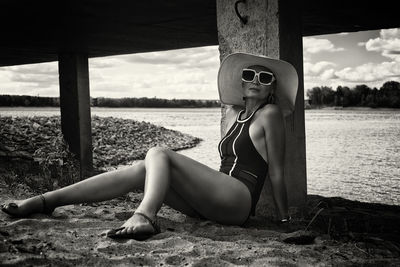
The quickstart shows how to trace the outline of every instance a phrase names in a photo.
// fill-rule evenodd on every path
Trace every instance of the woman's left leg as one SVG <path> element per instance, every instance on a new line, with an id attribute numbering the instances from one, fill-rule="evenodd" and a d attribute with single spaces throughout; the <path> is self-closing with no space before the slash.
<path id="1" fill-rule="evenodd" d="M 161 206 L 164 202 L 168 191 L 173 190 L 186 204 L 205 217 L 211 220 L 226 224 L 233 224 L 240 225 L 247 219 L 250 212 L 251 204 L 251 196 L 249 190 L 242 182 L 223 173 L 219 172 L 185 156 L 170 150 L 161 148 L 153 148 L 148 152 L 145 160 L 146 174 L 144 197 L 136 211 L 142 213 L 154 219 Z M 134 214 L 122 227 L 124 228 L 115 234 L 128 234 L 144 229 L 148 230 L 152 226 L 142 217 Z"/>

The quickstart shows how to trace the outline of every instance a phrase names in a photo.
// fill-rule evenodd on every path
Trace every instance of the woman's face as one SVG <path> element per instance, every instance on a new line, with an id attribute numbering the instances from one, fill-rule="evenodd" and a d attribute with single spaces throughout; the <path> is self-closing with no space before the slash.
<path id="1" fill-rule="evenodd" d="M 246 82 L 242 81 L 242 87 L 244 91 L 244 95 L 246 98 L 250 98 L 264 100 L 268 97 L 269 94 L 275 90 L 276 82 L 276 81 L 273 82 L 269 85 L 260 84 L 259 79 L 259 77 L 255 77 L 255 79 L 251 82 Z M 250 66 L 246 69 L 251 69 L 256 71 L 257 74 L 261 71 L 273 72 L 267 68 L 263 66 L 256 65 L 254 66 Z"/>

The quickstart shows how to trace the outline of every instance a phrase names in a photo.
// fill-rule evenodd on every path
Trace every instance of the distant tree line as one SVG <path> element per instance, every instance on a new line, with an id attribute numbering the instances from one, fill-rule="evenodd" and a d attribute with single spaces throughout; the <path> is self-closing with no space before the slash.
<path id="1" fill-rule="evenodd" d="M 380 89 L 375 88 L 371 88 L 366 85 L 358 85 L 353 88 L 351 88 L 344 86 L 338 86 L 335 91 L 330 87 L 323 86 L 321 87 L 317 87 L 307 90 L 307 95 L 309 99 L 309 104 L 312 106 L 341 106 L 345 107 L 354 106 L 370 107 L 375 108 L 379 107 L 392 108 L 400 108 L 400 83 L 395 81 L 389 81 L 384 83 Z"/>
<path id="2" fill-rule="evenodd" d="M 181 99 L 172 99 L 172 100 L 156 98 L 109 98 L 101 97 L 99 98 L 91 98 L 91 106 L 96 107 L 151 107 L 158 108 L 156 107 L 171 108 L 191 108 L 214 107 L 220 107 L 220 100 L 203 100 Z M 58 97 L 45 97 L 21 95 L 0 95 L 0 106 L 18 106 L 41 107 L 45 106 L 58 107 L 60 102 Z"/>
<path id="3" fill-rule="evenodd" d="M 59 98 L 51 97 L 40 97 L 36 96 L 18 95 L 0 95 L 0 106 L 34 106 L 38 107 L 49 106 L 59 106 Z"/>
<path id="4" fill-rule="evenodd" d="M 141 98 L 116 98 L 118 99 L 101 97 L 99 98 L 92 98 L 92 106 L 105 107 L 152 107 L 156 108 L 160 107 L 169 108 L 190 108 L 213 107 L 220 107 L 220 100 L 204 100 L 182 99 L 176 99 L 168 100 L 170 99 L 150 98 L 145 97 Z"/>

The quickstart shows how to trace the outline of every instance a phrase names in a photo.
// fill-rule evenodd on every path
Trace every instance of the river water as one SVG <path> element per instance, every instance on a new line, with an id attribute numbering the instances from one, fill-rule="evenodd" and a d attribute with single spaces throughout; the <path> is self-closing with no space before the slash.
<path id="1" fill-rule="evenodd" d="M 400 110 L 305 110 L 306 136 L 307 180 L 309 194 L 317 194 L 325 196 L 338 196 L 354 200 L 400 205 Z M 217 147 L 220 137 L 220 130 L 219 125 L 221 116 L 219 108 L 191 109 L 163 109 L 141 108 L 91 108 L 91 114 L 104 117 L 110 116 L 150 122 L 163 127 L 180 131 L 204 139 L 201 143 L 194 148 L 179 152 L 197 160 L 217 170 L 219 166 L 219 156 Z M 0 108 L 0 116 L 43 116 L 60 115 L 59 108 Z"/>

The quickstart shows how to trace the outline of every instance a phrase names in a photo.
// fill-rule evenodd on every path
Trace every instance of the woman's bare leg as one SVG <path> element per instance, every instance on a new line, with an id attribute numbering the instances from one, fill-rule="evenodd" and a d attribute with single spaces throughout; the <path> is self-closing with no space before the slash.
<path id="1" fill-rule="evenodd" d="M 145 173 L 144 162 L 140 161 L 132 166 L 125 168 L 100 174 L 89 178 L 68 186 L 43 194 L 48 208 L 54 208 L 65 205 L 88 202 L 94 202 L 108 200 L 116 197 L 121 196 L 134 189 L 138 189 L 143 188 Z M 17 204 L 17 207 L 9 206 L 8 211 L 18 216 L 28 215 L 34 213 L 41 212 L 43 208 L 42 200 L 38 197 L 34 197 L 20 201 L 12 201 Z"/>
<path id="2" fill-rule="evenodd" d="M 251 195 L 247 188 L 243 183 L 236 179 L 212 169 L 200 163 L 182 155 L 167 149 L 159 148 L 154 148 L 148 151 L 145 161 L 146 171 L 146 180 L 144 197 L 137 210 L 151 218 L 155 217 L 165 199 L 169 190 L 173 190 L 189 206 L 208 219 L 227 224 L 241 224 L 246 220 L 249 214 L 251 205 Z M 151 227 L 151 225 L 141 216 L 134 215 L 122 225 L 123 229 L 117 232 L 117 234 L 127 234 Z"/>
<path id="3" fill-rule="evenodd" d="M 103 201 L 118 197 L 134 190 L 143 190 L 145 181 L 145 165 L 144 161 L 140 161 L 131 166 L 121 169 L 100 174 L 71 185 L 44 194 L 47 208 L 54 208 L 65 205 L 81 203 L 85 203 Z M 43 208 L 42 200 L 38 196 L 20 201 L 12 201 L 18 205 L 14 206 L 6 205 L 7 210 L 12 214 L 22 217 L 29 214 L 42 212 Z M 175 193 L 171 190 L 168 194 L 166 201 L 169 205 L 186 214 L 192 216 L 196 215 L 196 212 L 190 207 Z"/>
<path id="4" fill-rule="evenodd" d="M 96 202 L 112 199 L 123 195 L 133 190 L 143 188 L 145 174 L 144 163 L 141 161 L 132 166 L 100 174 L 86 179 L 76 183 L 44 194 L 46 201 L 51 205 L 60 206 L 72 204 Z"/>

